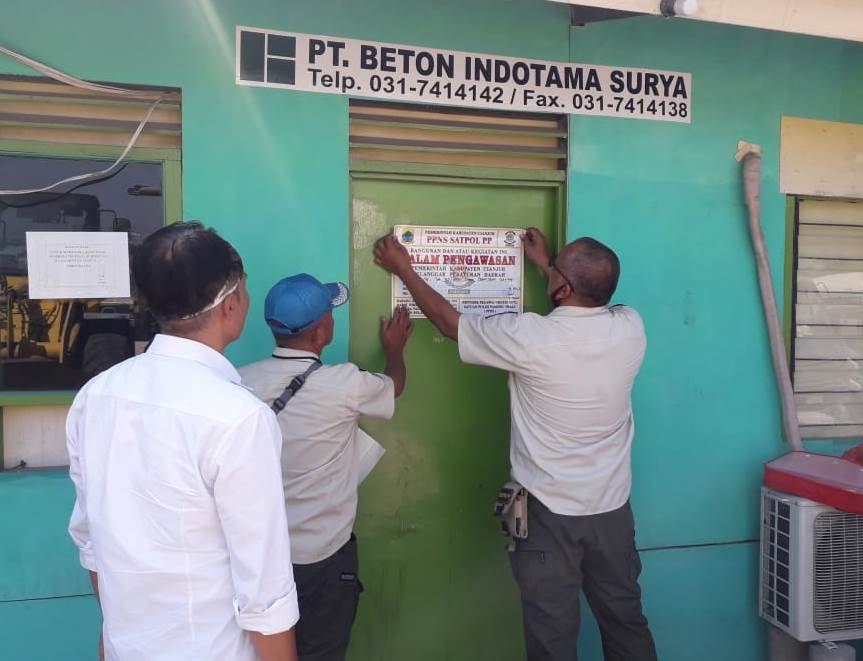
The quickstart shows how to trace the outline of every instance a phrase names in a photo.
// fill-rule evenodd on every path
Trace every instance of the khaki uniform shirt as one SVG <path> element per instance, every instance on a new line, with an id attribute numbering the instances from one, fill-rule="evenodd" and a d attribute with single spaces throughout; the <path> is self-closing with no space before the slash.
<path id="1" fill-rule="evenodd" d="M 390 419 L 394 412 L 394 384 L 388 376 L 364 371 L 350 363 L 323 366 L 309 376 L 304 385 L 277 416 L 283 439 L 282 467 L 293 563 L 309 564 L 328 558 L 349 540 L 356 516 L 361 446 L 357 443 L 359 416 Z M 280 395 L 294 377 L 303 373 L 319 357 L 312 353 L 276 347 L 272 357 L 239 369 L 243 384 L 269 405 Z"/>

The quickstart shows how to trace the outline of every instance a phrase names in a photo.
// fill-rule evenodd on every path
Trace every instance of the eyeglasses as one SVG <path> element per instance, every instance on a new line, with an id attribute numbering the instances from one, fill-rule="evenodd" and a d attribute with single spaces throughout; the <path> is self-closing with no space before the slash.
<path id="1" fill-rule="evenodd" d="M 576 290 L 569 278 L 558 268 L 553 258 L 549 263 L 549 267 L 557 272 L 568 286 L 570 287 L 572 293 L 576 293 Z"/>

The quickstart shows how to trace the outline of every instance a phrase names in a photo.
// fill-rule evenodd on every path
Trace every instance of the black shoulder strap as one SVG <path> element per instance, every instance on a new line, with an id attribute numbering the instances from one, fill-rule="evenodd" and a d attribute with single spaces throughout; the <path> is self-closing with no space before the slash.
<path id="1" fill-rule="evenodd" d="M 303 386 L 310 375 L 322 366 L 321 361 L 315 360 L 304 373 L 293 378 L 289 385 L 285 389 L 278 398 L 275 399 L 271 405 L 271 408 L 277 416 L 286 406 L 286 405 L 296 394 Z"/>

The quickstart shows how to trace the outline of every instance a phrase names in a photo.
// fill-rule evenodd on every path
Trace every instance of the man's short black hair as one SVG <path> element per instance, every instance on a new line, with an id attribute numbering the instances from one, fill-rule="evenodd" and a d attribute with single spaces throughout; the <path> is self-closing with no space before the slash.
<path id="1" fill-rule="evenodd" d="M 200 312 L 214 301 L 224 287 L 239 280 L 244 272 L 242 260 L 234 248 L 213 230 L 204 227 L 199 221 L 173 223 L 153 233 L 146 239 L 138 250 L 133 261 L 133 274 L 137 286 L 154 316 L 161 322 L 183 319 Z"/>
<path id="2" fill-rule="evenodd" d="M 617 287 L 620 271 L 620 262 L 614 251 L 609 247 L 590 237 L 581 237 L 570 244 L 564 266 L 566 273 L 578 295 L 599 306 L 608 305 Z"/>

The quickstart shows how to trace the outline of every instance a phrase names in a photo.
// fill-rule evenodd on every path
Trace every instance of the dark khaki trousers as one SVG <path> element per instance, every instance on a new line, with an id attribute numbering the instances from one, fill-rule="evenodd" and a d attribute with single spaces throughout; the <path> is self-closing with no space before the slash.
<path id="1" fill-rule="evenodd" d="M 351 630 L 357 611 L 362 586 L 358 578 L 358 558 L 356 537 L 352 535 L 349 541 L 333 555 L 317 563 L 293 566 L 299 604 L 300 618 L 296 628 L 296 639 L 300 661 L 344 661 L 349 643 Z"/>
<path id="2" fill-rule="evenodd" d="M 579 594 L 583 591 L 599 625 L 605 661 L 656 661 L 656 651 L 641 604 L 641 593 L 638 581 L 641 565 L 635 545 L 634 519 L 629 503 L 614 511 L 590 516 L 569 516 L 552 513 L 536 497 L 528 496 L 528 538 L 519 541 L 510 557 L 514 578 L 520 590 L 528 661 L 576 661 L 580 618 Z"/>

